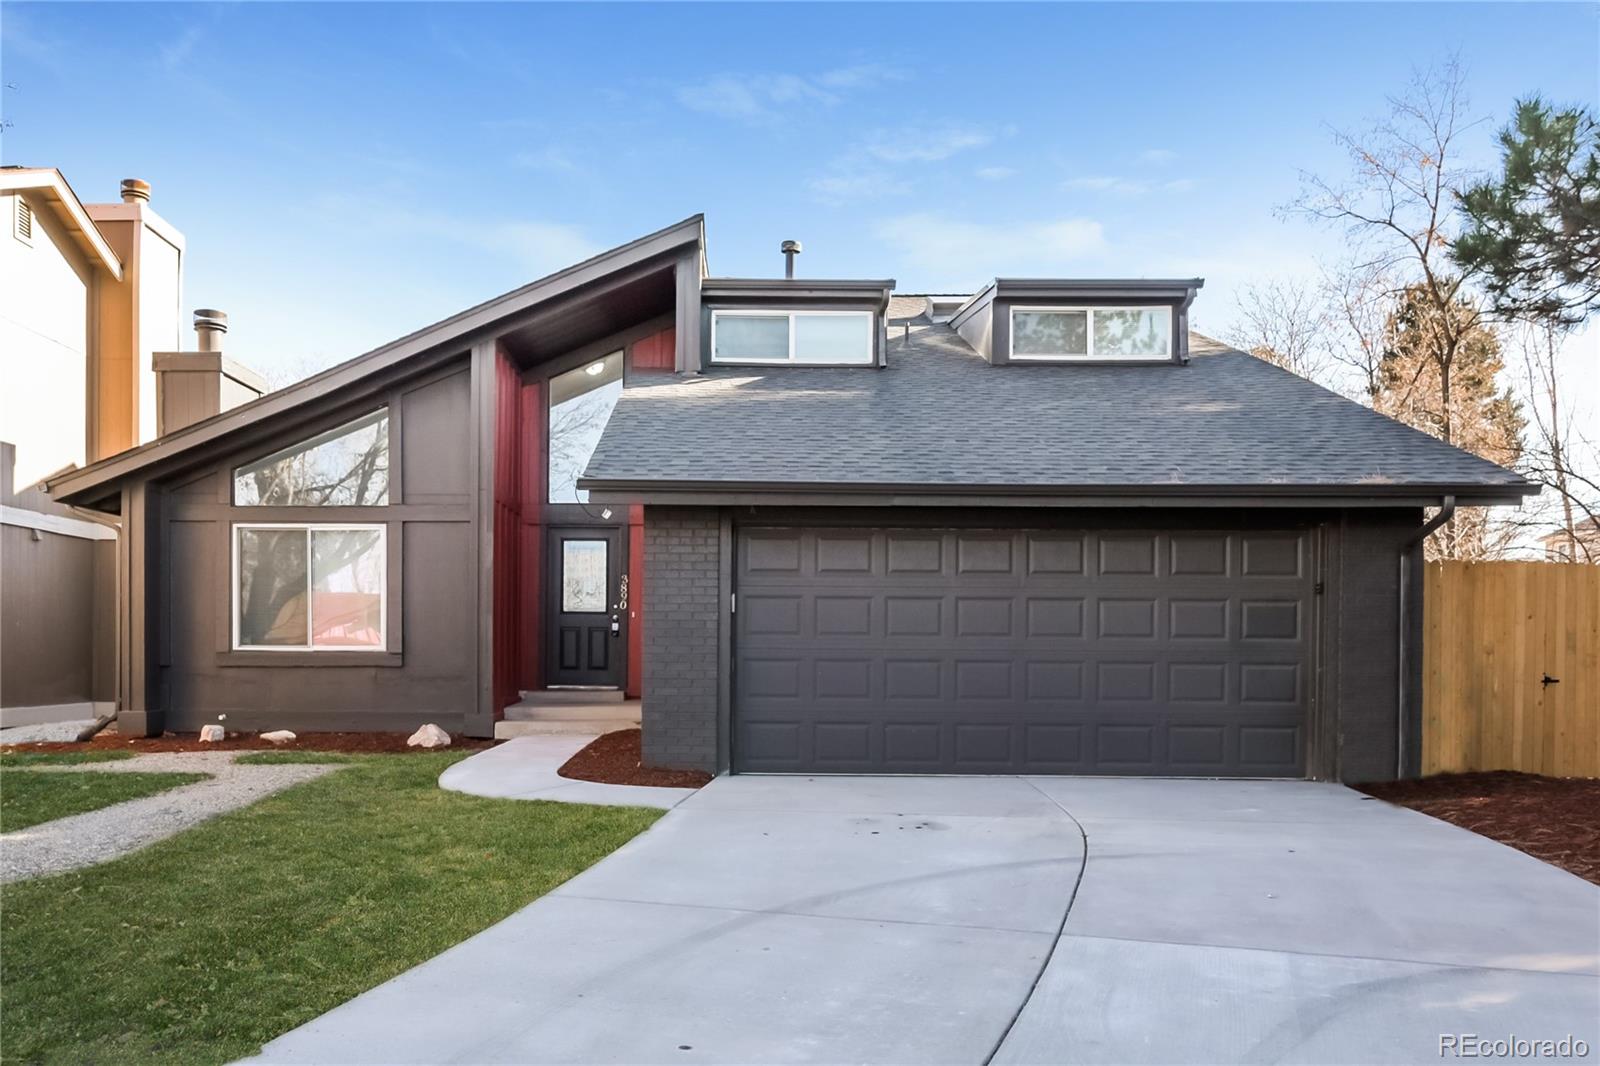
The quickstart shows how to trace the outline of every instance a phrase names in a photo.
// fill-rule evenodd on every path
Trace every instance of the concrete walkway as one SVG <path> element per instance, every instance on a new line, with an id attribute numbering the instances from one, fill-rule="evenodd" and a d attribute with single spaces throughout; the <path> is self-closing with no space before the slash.
<path id="1" fill-rule="evenodd" d="M 188 772 L 212 775 L 206 780 L 0 835 L 0 883 L 53 874 L 109 861 L 175 834 L 225 812 L 238 809 L 281 790 L 340 768 L 335 765 L 288 764 L 270 765 L 239 765 L 234 762 L 236 752 L 150 753 L 119 761 L 48 766 L 18 766 L 13 772 L 86 773 Z"/>
<path id="2" fill-rule="evenodd" d="M 732 778 L 717 779 L 612 856 L 502 923 L 268 1045 L 262 1062 L 941 1062 L 1438 1061 L 1441 1033 L 1557 1039 L 1570 1033 L 1600 1047 L 1594 1007 L 1600 1000 L 1600 888 L 1485 839 L 1338 787 L 1318 784 L 1003 778 Z"/>
<path id="3" fill-rule="evenodd" d="M 597 805 L 638 806 L 671 809 L 695 793 L 694 789 L 603 784 L 560 777 L 557 769 L 596 738 L 596 734 L 523 736 L 483 751 L 449 767 L 439 778 L 441 788 L 491 798 L 535 799 Z"/>

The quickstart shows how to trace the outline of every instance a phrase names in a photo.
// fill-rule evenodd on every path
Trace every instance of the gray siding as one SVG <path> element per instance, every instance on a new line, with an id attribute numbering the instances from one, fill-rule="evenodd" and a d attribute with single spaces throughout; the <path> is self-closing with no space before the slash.
<path id="1" fill-rule="evenodd" d="M 0 708 L 50 707 L 65 704 L 108 703 L 116 698 L 116 675 L 117 545 L 115 540 L 96 540 L 17 525 L 0 525 Z M 14 491 L 14 447 L 0 441 L 0 504 L 28 512 L 91 524 L 33 487 Z"/>
<path id="2" fill-rule="evenodd" d="M 650 765 L 715 772 L 719 767 L 720 634 L 723 627 L 721 525 L 718 510 L 710 508 L 647 507 L 645 517 L 643 700 L 644 761 Z"/>
<path id="3" fill-rule="evenodd" d="M 115 543 L 39 531 L 8 525 L 0 527 L 0 698 L 0 707 L 13 708 L 113 700 L 114 690 Z"/>
<path id="4" fill-rule="evenodd" d="M 460 731 L 475 707 L 477 687 L 477 537 L 471 469 L 476 437 L 471 418 L 469 373 L 464 361 L 445 371 L 397 386 L 381 398 L 329 410 L 315 423 L 281 431 L 211 465 L 170 477 L 160 492 L 160 534 L 151 592 L 156 602 L 150 639 L 155 679 L 148 730 L 193 731 L 225 714 L 229 728 L 319 730 L 408 729 L 429 721 Z M 231 538 L 232 522 L 341 521 L 387 523 L 389 571 L 387 653 L 232 651 L 231 646 Z M 231 470 L 237 463 L 292 443 L 376 406 L 384 398 L 390 403 L 392 502 L 387 507 L 293 508 L 233 507 L 230 501 Z"/>
<path id="5" fill-rule="evenodd" d="M 1330 584 L 1338 609 L 1328 617 L 1333 705 L 1337 710 L 1337 778 L 1349 782 L 1388 780 L 1396 777 L 1399 609 L 1398 605 L 1399 555 L 1403 543 L 1419 528 L 1423 517 L 1419 510 L 1345 512 L 1337 526 L 1330 551 Z M 1420 729 L 1420 696 L 1421 626 L 1419 609 L 1409 621 L 1413 652 L 1408 746 L 1415 757 Z M 1421 567 L 1413 565 L 1412 604 L 1421 605 Z M 1421 769 L 1414 757 L 1404 776 L 1415 776 Z"/>

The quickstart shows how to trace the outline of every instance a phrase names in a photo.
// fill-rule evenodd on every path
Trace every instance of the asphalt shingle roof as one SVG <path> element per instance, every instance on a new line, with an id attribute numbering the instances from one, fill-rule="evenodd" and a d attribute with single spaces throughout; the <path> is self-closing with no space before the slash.
<path id="1" fill-rule="evenodd" d="M 638 381 L 624 392 L 586 471 L 595 481 L 788 484 L 1126 488 L 1282 487 L 1454 486 L 1515 491 L 1527 484 L 1520 476 L 1361 406 L 1281 369 L 1195 334 L 1188 366 L 989 365 L 947 325 L 919 322 L 910 303 L 891 307 L 887 369 L 717 367 L 700 376 Z"/>

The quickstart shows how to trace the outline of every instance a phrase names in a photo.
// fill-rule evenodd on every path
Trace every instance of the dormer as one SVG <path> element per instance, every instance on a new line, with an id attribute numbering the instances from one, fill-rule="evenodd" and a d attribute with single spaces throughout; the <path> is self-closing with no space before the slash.
<path id="1" fill-rule="evenodd" d="M 995 365 L 1069 364 L 1098 365 L 1170 363 L 1178 366 L 1188 361 L 1188 309 L 1203 281 L 1199 279 L 1076 280 L 998 278 L 968 300 L 950 319 L 950 323 L 983 358 Z"/>
<path id="2" fill-rule="evenodd" d="M 894 280 L 852 280 L 707 278 L 701 284 L 702 369 L 730 366 L 765 367 L 874 367 L 883 366 L 886 348 L 885 315 Z"/>

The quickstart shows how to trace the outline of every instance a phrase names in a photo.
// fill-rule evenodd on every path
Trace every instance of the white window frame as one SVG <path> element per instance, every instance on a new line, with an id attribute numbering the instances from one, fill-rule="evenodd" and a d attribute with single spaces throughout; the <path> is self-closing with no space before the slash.
<path id="1" fill-rule="evenodd" d="M 1008 360 L 1018 362 L 1040 362 L 1101 361 L 1147 363 L 1152 362 L 1166 363 L 1173 360 L 1173 308 L 1166 304 L 1086 305 L 1033 306 L 1011 305 L 1007 336 Z M 1166 312 L 1166 353 L 1157 355 L 1145 355 L 1097 354 L 1094 349 L 1094 314 L 1098 311 L 1122 311 L 1127 310 L 1161 310 Z M 1015 316 L 1019 313 L 1047 313 L 1084 312 L 1086 316 L 1086 353 L 1021 354 L 1015 353 Z"/>
<path id="2" fill-rule="evenodd" d="M 322 653 L 335 652 L 360 654 L 388 652 L 388 526 L 384 523 L 259 522 L 246 521 L 230 523 L 231 588 L 229 596 L 232 651 Z M 303 530 L 306 535 L 307 586 L 306 605 L 306 625 L 308 642 L 312 631 L 312 594 L 315 577 L 311 549 L 311 532 L 316 531 L 342 532 L 375 531 L 379 534 L 378 544 L 380 585 L 380 644 L 369 647 L 346 645 L 247 645 L 240 642 L 240 530 Z"/>
<path id="3" fill-rule="evenodd" d="M 756 308 L 752 309 L 727 308 L 712 310 L 710 349 L 712 364 L 727 365 L 843 367 L 873 366 L 875 360 L 875 339 L 876 315 L 873 311 L 853 310 L 828 310 Z M 858 362 L 822 362 L 795 359 L 795 320 L 800 317 L 826 317 L 853 316 L 867 319 L 867 345 L 864 359 Z M 786 359 L 766 359 L 751 357 L 732 357 L 718 358 L 717 353 L 717 329 L 719 319 L 724 315 L 738 317 L 786 318 L 788 325 L 788 353 Z"/>

